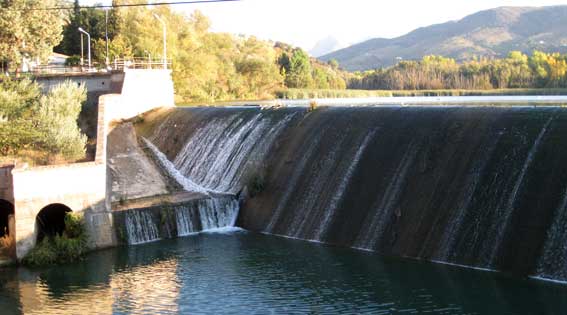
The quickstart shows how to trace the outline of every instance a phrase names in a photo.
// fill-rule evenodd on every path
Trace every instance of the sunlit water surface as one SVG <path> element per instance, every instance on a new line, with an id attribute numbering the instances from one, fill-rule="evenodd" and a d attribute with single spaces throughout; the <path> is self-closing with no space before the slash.
<path id="1" fill-rule="evenodd" d="M 203 234 L 180 239 L 137 246 L 112 249 L 91 254 L 82 263 L 36 270 L 8 268 L 0 270 L 0 314 L 287 314 L 567 314 L 567 287 L 543 282 L 513 279 L 500 274 L 404 260 L 383 258 L 373 254 L 347 249 L 243 232 L 226 234 Z"/>

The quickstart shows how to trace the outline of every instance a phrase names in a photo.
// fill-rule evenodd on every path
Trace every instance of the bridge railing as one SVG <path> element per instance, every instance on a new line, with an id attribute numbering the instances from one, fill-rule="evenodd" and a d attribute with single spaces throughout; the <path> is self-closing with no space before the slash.
<path id="1" fill-rule="evenodd" d="M 134 58 L 124 58 L 116 59 L 109 65 L 113 70 L 136 69 L 171 69 L 172 63 L 172 59 L 160 59 L 142 58 L 136 57 Z"/>
<path id="2" fill-rule="evenodd" d="M 156 59 L 137 57 L 132 58 L 116 58 L 107 65 L 98 63 L 93 63 L 91 67 L 87 65 L 68 66 L 64 65 L 41 65 L 35 66 L 28 72 L 13 72 L 8 73 L 4 72 L 2 74 L 17 78 L 39 76 L 43 75 L 74 74 L 92 73 L 112 71 L 120 71 L 126 69 L 172 69 L 172 59 Z"/>

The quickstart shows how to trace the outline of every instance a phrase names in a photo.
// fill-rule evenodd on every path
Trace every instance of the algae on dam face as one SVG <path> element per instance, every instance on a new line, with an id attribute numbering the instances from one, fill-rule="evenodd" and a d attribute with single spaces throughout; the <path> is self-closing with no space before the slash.
<path id="1" fill-rule="evenodd" d="M 567 261 L 558 254 L 567 243 L 561 230 L 567 181 L 567 112 L 558 107 L 384 107 L 322 108 L 308 113 L 304 107 L 262 111 L 256 108 L 191 108 L 172 110 L 154 123 L 153 141 L 185 176 L 207 187 L 239 192 L 245 184 L 244 180 L 256 164 L 266 168 L 263 191 L 247 201 L 241 212 L 238 225 L 249 230 L 372 250 L 385 254 L 510 272 L 522 276 L 537 276 L 566 281 Z"/>

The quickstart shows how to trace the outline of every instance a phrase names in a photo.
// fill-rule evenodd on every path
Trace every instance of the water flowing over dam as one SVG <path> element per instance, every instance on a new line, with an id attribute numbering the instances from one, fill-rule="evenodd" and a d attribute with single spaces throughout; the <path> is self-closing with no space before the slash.
<path id="1" fill-rule="evenodd" d="M 176 205 L 163 205 L 123 211 L 115 215 L 115 220 L 119 221 L 118 226 L 123 227 L 124 230 L 122 238 L 128 244 L 133 245 L 142 244 L 159 240 L 191 235 L 196 233 L 214 231 L 231 228 L 235 226 L 239 210 L 238 202 L 233 198 L 229 196 L 217 196 L 217 197 L 206 199 L 200 199 Z"/>
<path id="2" fill-rule="evenodd" d="M 262 111 L 258 108 L 195 108 L 173 109 L 154 118 L 144 136 L 159 149 L 181 175 L 207 190 L 236 194 L 259 189 L 248 197 L 240 210 L 237 225 L 248 230 L 374 251 L 383 254 L 509 272 L 517 275 L 567 281 L 567 111 L 557 107 L 383 107 L 321 108 L 309 113 L 304 107 Z M 182 234 L 192 230 L 183 218 L 176 228 Z M 185 219 L 197 212 L 181 214 Z"/>

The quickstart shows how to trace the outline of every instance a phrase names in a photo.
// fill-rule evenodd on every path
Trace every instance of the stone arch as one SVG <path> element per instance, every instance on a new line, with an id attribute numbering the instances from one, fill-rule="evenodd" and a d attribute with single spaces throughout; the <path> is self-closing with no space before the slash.
<path id="1" fill-rule="evenodd" d="M 72 212 L 70 208 L 63 204 L 51 204 L 41 209 L 36 217 L 36 221 L 37 241 L 40 242 L 44 237 L 49 236 L 62 235 L 65 229 L 65 218 L 66 214 Z"/>
<path id="2" fill-rule="evenodd" d="M 1 238 L 12 235 L 14 231 L 10 231 L 10 220 L 14 218 L 13 217 L 15 213 L 14 209 L 14 205 L 10 202 L 6 200 L 2 199 L 0 199 L 0 238 Z"/>

